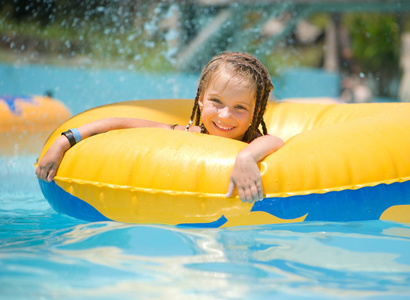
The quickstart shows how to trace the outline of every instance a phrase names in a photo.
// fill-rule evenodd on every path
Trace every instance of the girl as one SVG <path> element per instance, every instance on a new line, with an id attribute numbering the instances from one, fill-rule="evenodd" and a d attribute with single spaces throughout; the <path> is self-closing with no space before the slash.
<path id="1" fill-rule="evenodd" d="M 166 124 L 148 120 L 129 118 L 109 118 L 91 122 L 71 131 L 66 132 L 57 139 L 41 160 L 36 170 L 36 174 L 39 179 L 50 182 L 55 175 L 65 152 L 78 141 L 89 137 L 95 134 L 111 130 L 142 127 L 155 127 L 214 135 L 243 141 L 249 144 L 237 155 L 227 191 L 226 197 L 231 197 L 236 185 L 240 199 L 244 202 L 252 203 L 263 199 L 262 181 L 257 163 L 284 145 L 283 141 L 279 138 L 268 134 L 263 118 L 269 95 L 273 88 L 269 73 L 265 67 L 259 60 L 248 54 L 239 52 L 223 53 L 214 57 L 203 70 L 200 77 L 190 122 L 187 126 Z"/>

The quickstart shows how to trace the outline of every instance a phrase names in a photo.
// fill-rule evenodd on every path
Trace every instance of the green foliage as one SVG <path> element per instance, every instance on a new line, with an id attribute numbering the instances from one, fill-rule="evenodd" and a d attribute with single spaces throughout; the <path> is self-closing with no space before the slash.
<path id="1" fill-rule="evenodd" d="M 118 13 L 118 7 L 106 0 L 94 1 L 92 5 L 85 1 L 77 1 L 59 0 L 54 3 L 58 9 L 49 14 L 47 22 L 40 18 L 37 11 L 41 11 L 42 7 L 27 6 L 31 13 L 17 16 L 11 7 L 0 9 L 0 37 L 3 41 L 3 45 L 0 44 L 0 59 L 13 60 L 13 54 L 18 57 L 27 56 L 32 61 L 36 62 L 35 56 L 46 56 L 49 62 L 57 64 L 70 64 L 76 60 L 81 64 L 96 67 L 110 67 L 127 68 L 131 70 L 156 71 L 169 71 L 175 69 L 167 57 L 168 45 L 162 34 L 153 34 L 143 26 L 152 21 L 146 19 L 153 7 L 148 4 L 136 7 L 132 13 L 124 8 Z M 97 5 L 105 2 L 105 6 Z M 2 51 L 1 47 L 7 51 Z"/>
<path id="2" fill-rule="evenodd" d="M 323 47 L 322 43 L 315 45 L 311 45 L 308 47 L 299 46 L 287 47 L 281 45 L 277 45 L 274 51 L 268 55 L 266 55 L 263 59 L 264 64 L 266 65 L 271 75 L 275 77 L 279 77 L 288 68 L 292 69 L 297 68 L 315 68 L 320 67 L 321 62 L 323 54 Z"/>
<path id="3" fill-rule="evenodd" d="M 377 14 L 349 14 L 345 16 L 344 22 L 348 28 L 352 39 L 352 47 L 356 60 L 365 72 L 379 72 L 386 69 L 392 68 L 397 71 L 398 66 L 400 46 L 400 30 L 397 16 L 393 14 Z"/>

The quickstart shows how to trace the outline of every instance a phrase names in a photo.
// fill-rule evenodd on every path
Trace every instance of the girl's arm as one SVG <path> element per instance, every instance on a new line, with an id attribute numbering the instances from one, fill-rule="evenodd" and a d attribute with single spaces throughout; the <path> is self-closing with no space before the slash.
<path id="1" fill-rule="evenodd" d="M 82 140 L 96 134 L 112 130 L 119 129 L 146 127 L 171 128 L 169 124 L 161 123 L 147 120 L 130 118 L 107 118 L 88 123 L 77 128 L 79 130 Z M 65 136 L 59 136 L 40 161 L 35 172 L 38 178 L 44 181 L 51 182 L 55 175 L 66 151 L 70 148 L 70 144 L 68 140 Z"/>
<path id="2" fill-rule="evenodd" d="M 267 156 L 273 153 L 283 146 L 284 142 L 280 138 L 270 135 L 266 135 L 257 138 L 254 140 L 237 155 L 234 167 L 230 177 L 230 180 L 226 197 L 231 197 L 236 186 L 238 191 L 238 195 L 242 201 L 252 203 L 263 199 L 263 194 L 262 183 L 259 169 L 257 163 L 262 160 Z"/>

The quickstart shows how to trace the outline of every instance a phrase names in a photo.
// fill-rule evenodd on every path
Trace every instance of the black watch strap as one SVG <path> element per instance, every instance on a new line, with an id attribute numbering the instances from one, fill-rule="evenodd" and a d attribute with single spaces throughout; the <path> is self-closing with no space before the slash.
<path id="1" fill-rule="evenodd" d="M 68 140 L 70 144 L 70 147 L 74 146 L 76 144 L 76 140 L 74 136 L 74 135 L 71 130 L 67 130 L 69 131 L 62 132 L 61 135 L 64 135 Z"/>

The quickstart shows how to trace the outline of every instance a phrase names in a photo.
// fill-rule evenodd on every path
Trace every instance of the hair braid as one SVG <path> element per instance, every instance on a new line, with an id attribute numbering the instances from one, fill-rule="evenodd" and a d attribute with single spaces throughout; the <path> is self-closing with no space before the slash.
<path id="1" fill-rule="evenodd" d="M 190 119 L 192 121 L 194 121 L 197 114 L 198 103 L 200 92 L 199 94 L 199 89 L 198 89 L 195 97 L 194 104 Z"/>
<path id="2" fill-rule="evenodd" d="M 266 124 L 263 118 L 264 114 L 265 113 L 270 94 L 273 89 L 273 85 L 268 72 L 266 68 L 264 67 L 262 68 L 261 69 L 262 73 L 264 82 L 265 82 L 265 92 L 263 96 L 264 99 L 261 101 L 260 118 L 260 124 L 262 125 L 263 135 L 269 134 L 268 133 L 268 132 Z"/>
<path id="3" fill-rule="evenodd" d="M 257 131 L 258 132 L 260 109 L 260 101 L 256 101 L 251 125 L 245 133 L 243 140 L 244 142 L 248 142 L 252 141 L 255 137 Z M 252 69 L 251 68 L 256 84 L 257 88 L 256 93 L 256 99 L 261 99 L 261 95 L 263 90 L 263 84 L 261 81 L 260 75 L 256 70 Z"/>

